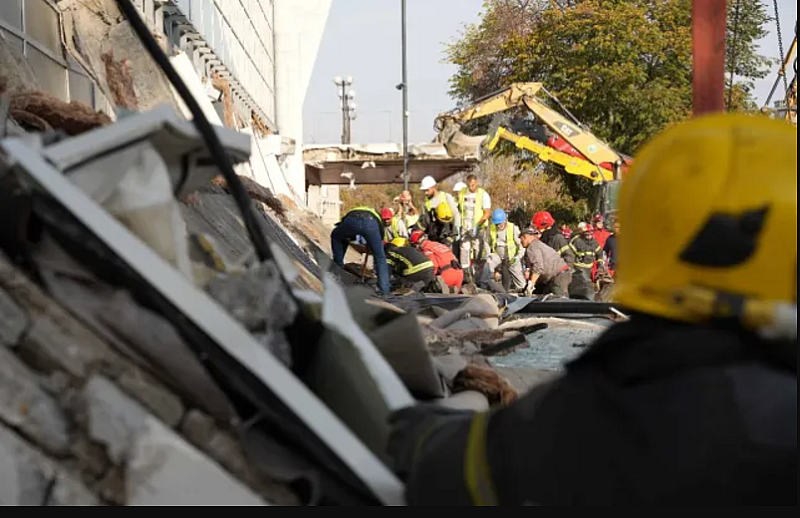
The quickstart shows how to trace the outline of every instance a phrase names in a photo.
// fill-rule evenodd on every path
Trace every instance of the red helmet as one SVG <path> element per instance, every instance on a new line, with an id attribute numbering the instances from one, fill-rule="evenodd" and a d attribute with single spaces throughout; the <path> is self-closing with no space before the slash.
<path id="1" fill-rule="evenodd" d="M 381 218 L 384 220 L 389 220 L 393 218 L 394 214 L 392 209 L 388 208 L 383 208 L 380 213 Z"/>
<path id="2" fill-rule="evenodd" d="M 533 227 L 538 228 L 541 230 L 545 230 L 551 227 L 555 224 L 555 220 L 549 212 L 544 211 L 542 212 L 536 213 L 533 217 L 531 222 Z"/>
<path id="3" fill-rule="evenodd" d="M 410 242 L 413 244 L 421 244 L 426 238 L 424 231 L 420 230 L 414 230 L 410 235 Z"/>
<path id="4" fill-rule="evenodd" d="M 597 214 L 594 218 L 594 222 L 605 222 L 605 217 L 601 214 Z"/>
<path id="5" fill-rule="evenodd" d="M 561 233 L 565 238 L 569 239 L 572 235 L 572 229 L 564 224 L 561 229 Z"/>

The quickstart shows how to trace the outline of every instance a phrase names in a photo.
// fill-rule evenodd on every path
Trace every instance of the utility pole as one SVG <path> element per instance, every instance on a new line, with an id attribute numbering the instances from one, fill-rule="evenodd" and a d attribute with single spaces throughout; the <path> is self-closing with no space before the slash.
<path id="1" fill-rule="evenodd" d="M 338 76 L 333 79 L 339 90 L 340 106 L 342 113 L 342 144 L 351 144 L 351 121 L 357 118 L 356 111 L 356 104 L 353 100 L 356 93 L 352 90 L 348 90 L 353 83 L 353 76 L 348 76 L 344 77 Z"/>
<path id="2" fill-rule="evenodd" d="M 408 99 L 407 55 L 407 9 L 406 0 L 401 0 L 401 7 L 402 59 L 402 89 L 403 115 L 402 119 L 403 125 L 403 167 L 404 189 L 409 190 L 409 166 L 408 143 L 408 120 L 409 116 Z"/>
<path id="3" fill-rule="evenodd" d="M 727 18 L 727 0 L 693 0 L 692 23 L 693 45 L 693 111 L 696 116 L 708 113 L 725 112 L 725 100 L 724 96 Z"/>

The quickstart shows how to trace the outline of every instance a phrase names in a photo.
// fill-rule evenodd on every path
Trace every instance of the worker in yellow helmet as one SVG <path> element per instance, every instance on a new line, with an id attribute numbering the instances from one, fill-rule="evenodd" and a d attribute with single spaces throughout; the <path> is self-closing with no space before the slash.
<path id="1" fill-rule="evenodd" d="M 712 115 L 673 127 L 644 147 L 621 189 L 618 216 L 626 231 L 619 236 L 616 301 L 631 319 L 610 328 L 556 380 L 539 386 L 510 406 L 487 413 L 453 412 L 426 405 L 406 409 L 392 415 L 393 431 L 389 447 L 399 473 L 406 481 L 409 505 L 607 505 L 797 504 L 797 130 L 781 121 L 740 115 Z"/>
<path id="2" fill-rule="evenodd" d="M 428 176 L 422 179 L 420 188 L 424 191 L 425 197 L 421 224 L 429 238 L 437 242 L 452 245 L 458 237 L 461 221 L 457 203 L 452 194 L 439 190 L 435 178 Z"/>

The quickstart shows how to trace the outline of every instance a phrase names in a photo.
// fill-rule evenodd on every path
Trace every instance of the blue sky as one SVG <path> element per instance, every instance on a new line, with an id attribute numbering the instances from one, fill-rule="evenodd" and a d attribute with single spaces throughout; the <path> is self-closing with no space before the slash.
<path id="1" fill-rule="evenodd" d="M 334 0 L 307 96 L 304 111 L 306 143 L 338 143 L 341 137 L 341 115 L 336 87 L 331 80 L 338 75 L 353 75 L 358 117 L 352 124 L 353 143 L 402 141 L 402 94 L 394 88 L 401 80 L 400 0 Z M 434 136 L 432 125 L 436 114 L 451 108 L 455 102 L 448 97 L 448 80 L 454 72 L 453 67 L 443 63 L 445 44 L 456 39 L 465 24 L 477 21 L 483 0 L 408 0 L 408 59 L 410 122 L 410 142 L 429 142 Z M 794 34 L 797 6 L 794 0 L 779 0 L 784 44 L 787 49 Z M 779 54 L 777 40 L 772 26 L 772 33 L 760 43 L 763 54 L 777 58 Z M 764 101 L 776 76 L 772 74 L 757 85 L 756 95 L 760 103 Z M 764 0 L 772 14 L 772 0 Z"/>

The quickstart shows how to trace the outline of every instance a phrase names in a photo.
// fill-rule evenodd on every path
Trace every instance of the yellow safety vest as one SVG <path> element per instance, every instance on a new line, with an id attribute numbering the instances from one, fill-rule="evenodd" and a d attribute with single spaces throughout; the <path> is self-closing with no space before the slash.
<path id="1" fill-rule="evenodd" d="M 399 234 L 399 216 L 394 216 L 391 221 L 391 227 L 385 229 L 384 236 L 384 241 L 390 242 L 393 238 L 400 237 Z"/>
<path id="2" fill-rule="evenodd" d="M 508 222 L 506 226 L 506 242 L 508 257 L 511 260 L 517 256 L 518 248 L 514 238 L 514 226 L 512 223 Z M 490 243 L 492 252 L 497 252 L 497 226 L 493 224 L 490 227 Z"/>
<path id="3" fill-rule="evenodd" d="M 374 208 L 368 207 L 358 207 L 351 209 L 345 216 L 345 217 L 350 214 L 354 212 L 358 212 L 363 211 L 369 212 L 372 215 L 382 224 L 382 220 L 378 212 L 373 209 Z"/>
<path id="4" fill-rule="evenodd" d="M 480 188 L 476 191 L 476 202 L 473 217 L 473 224 L 477 227 L 479 222 L 483 217 L 483 196 L 485 193 L 484 189 Z M 466 221 L 466 216 L 465 199 L 468 188 L 464 188 L 459 193 L 458 207 L 461 215 L 462 227 L 464 226 L 464 221 Z M 488 218 L 481 227 L 485 228 L 489 224 Z"/>
<path id="5" fill-rule="evenodd" d="M 425 203 L 425 208 L 427 212 L 433 211 L 432 201 L 435 199 L 439 200 L 439 203 L 449 203 L 449 194 L 440 191 L 432 198 L 426 198 Z M 442 200 L 442 196 L 444 193 L 444 200 Z M 438 202 L 437 205 L 438 208 Z"/>
<path id="6" fill-rule="evenodd" d="M 387 264 L 393 266 L 399 262 L 405 266 L 405 269 L 400 272 L 400 275 L 405 276 L 409 276 L 427 269 L 434 269 L 435 267 L 434 263 L 430 261 L 423 262 L 415 265 L 408 259 L 397 252 L 389 251 L 387 254 Z"/>

